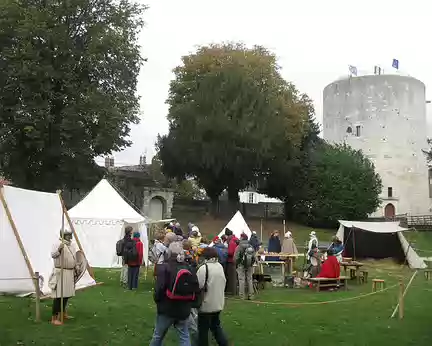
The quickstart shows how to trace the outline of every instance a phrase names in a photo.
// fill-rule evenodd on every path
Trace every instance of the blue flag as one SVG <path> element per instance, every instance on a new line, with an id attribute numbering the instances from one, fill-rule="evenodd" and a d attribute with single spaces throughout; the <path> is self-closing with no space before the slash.
<path id="1" fill-rule="evenodd" d="M 393 59 L 392 66 L 393 68 L 398 69 L 399 69 L 399 61 L 397 59 Z"/>
<path id="2" fill-rule="evenodd" d="M 349 65 L 349 70 L 351 75 L 357 76 L 357 68 L 355 66 Z"/>

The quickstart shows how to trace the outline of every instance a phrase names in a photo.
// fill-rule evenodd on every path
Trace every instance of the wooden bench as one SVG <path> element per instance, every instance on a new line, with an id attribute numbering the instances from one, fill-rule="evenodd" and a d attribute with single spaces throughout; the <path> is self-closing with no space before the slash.
<path id="1" fill-rule="evenodd" d="M 432 269 L 425 269 L 423 270 L 424 274 L 426 280 L 431 280 L 432 278 Z"/>
<path id="2" fill-rule="evenodd" d="M 385 281 L 386 280 L 378 279 L 373 279 L 372 282 L 372 290 L 374 293 L 377 289 L 378 287 L 381 290 L 385 289 L 386 284 Z"/>
<path id="3" fill-rule="evenodd" d="M 321 288 L 326 287 L 339 287 L 343 285 L 345 290 L 349 289 L 348 288 L 347 283 L 349 277 L 345 276 L 341 276 L 338 278 L 320 278 L 322 277 L 316 278 L 309 278 L 308 280 L 315 285 L 317 293 L 318 292 L 319 292 Z"/>

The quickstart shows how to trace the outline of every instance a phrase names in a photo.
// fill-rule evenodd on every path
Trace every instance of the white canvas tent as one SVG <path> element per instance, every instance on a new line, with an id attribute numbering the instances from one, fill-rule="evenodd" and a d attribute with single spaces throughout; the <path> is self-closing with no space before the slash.
<path id="1" fill-rule="evenodd" d="M 48 280 L 53 268 L 53 261 L 51 257 L 52 246 L 59 238 L 62 225 L 63 203 L 59 194 L 34 191 L 7 186 L 2 186 L 0 190 L 0 243 L 2 247 L 0 254 L 0 293 L 23 295 L 35 293 L 35 287 L 32 279 L 37 271 L 41 277 L 40 282 L 41 294 L 46 295 L 51 292 L 48 286 Z M 76 289 L 87 287 L 95 284 L 94 280 L 87 271 L 77 284 Z M 64 220 L 65 226 L 71 228 L 65 216 Z M 79 239 L 74 245 L 79 249 Z"/>
<path id="2" fill-rule="evenodd" d="M 248 237 L 249 238 L 251 237 L 252 233 L 250 229 L 242 215 L 240 211 L 237 211 L 236 213 L 228 223 L 221 231 L 218 236 L 221 237 L 225 232 L 226 228 L 229 228 L 238 239 L 242 233 L 245 233 Z"/>
<path id="3" fill-rule="evenodd" d="M 148 235 L 144 217 L 136 211 L 127 203 L 107 180 L 103 179 L 90 191 L 91 192 L 75 206 L 69 210 L 69 214 L 72 220 L 75 230 L 81 241 L 83 248 L 86 252 L 88 261 L 92 267 L 107 268 L 122 267 L 122 259 L 116 255 L 116 244 L 124 235 L 124 228 L 129 225 L 141 233 L 141 237 L 144 247 L 144 260 L 147 265 L 148 261 Z"/>
<path id="4" fill-rule="evenodd" d="M 366 222 L 339 220 L 340 226 L 336 235 L 345 245 L 344 255 L 348 257 L 361 258 L 381 258 L 392 257 L 400 259 L 407 262 L 411 268 L 418 269 L 427 267 L 424 262 L 409 244 L 402 232 L 410 230 L 400 227 L 399 222 Z"/>

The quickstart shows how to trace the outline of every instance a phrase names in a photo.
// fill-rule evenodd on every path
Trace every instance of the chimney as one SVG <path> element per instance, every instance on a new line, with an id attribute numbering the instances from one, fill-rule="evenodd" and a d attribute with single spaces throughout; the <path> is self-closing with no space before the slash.
<path id="1" fill-rule="evenodd" d="M 109 167 L 114 167 L 114 157 L 111 157 L 109 160 Z"/>
<path id="2" fill-rule="evenodd" d="M 110 166 L 110 158 L 109 157 L 105 157 L 105 168 L 109 168 Z"/>
<path id="3" fill-rule="evenodd" d="M 140 158 L 139 165 L 142 166 L 146 165 L 146 156 L 144 155 L 145 156 L 140 156 Z"/>

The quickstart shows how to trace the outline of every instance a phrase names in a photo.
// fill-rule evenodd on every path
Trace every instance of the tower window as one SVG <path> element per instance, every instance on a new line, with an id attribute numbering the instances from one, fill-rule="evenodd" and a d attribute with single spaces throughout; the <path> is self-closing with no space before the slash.
<path id="1" fill-rule="evenodd" d="M 361 127 L 362 126 L 358 125 L 356 127 L 356 137 L 360 137 L 361 133 Z"/>
<path id="2" fill-rule="evenodd" d="M 350 134 L 352 133 L 352 128 L 350 127 L 348 127 L 346 131 L 349 135 Z"/>
<path id="3" fill-rule="evenodd" d="M 393 197 L 393 192 L 392 187 L 388 187 L 388 196 L 389 198 Z"/>

